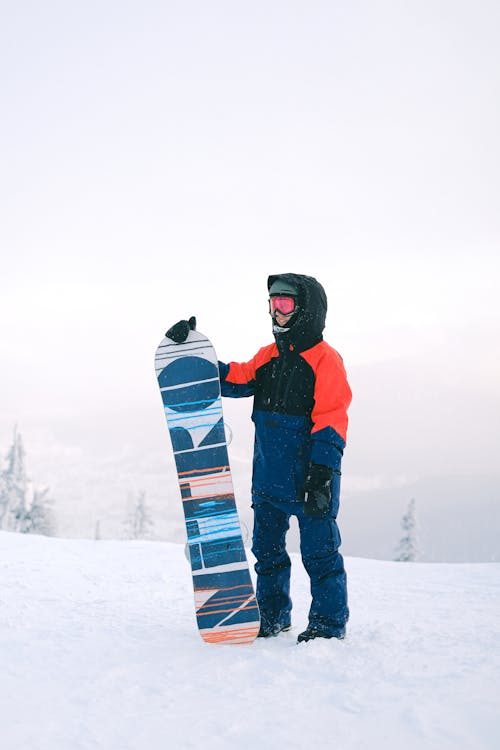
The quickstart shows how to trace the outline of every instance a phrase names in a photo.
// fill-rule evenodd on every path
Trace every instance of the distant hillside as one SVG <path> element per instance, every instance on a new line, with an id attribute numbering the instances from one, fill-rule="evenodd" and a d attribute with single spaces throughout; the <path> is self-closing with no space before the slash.
<path id="1" fill-rule="evenodd" d="M 480 477 L 438 477 L 425 478 L 404 486 L 359 493 L 344 493 L 340 520 L 345 554 L 383 559 L 393 559 L 396 546 L 401 536 L 400 521 L 410 499 L 415 497 L 420 541 L 420 557 L 421 561 L 450 562 L 485 562 L 500 561 L 500 476 Z"/>

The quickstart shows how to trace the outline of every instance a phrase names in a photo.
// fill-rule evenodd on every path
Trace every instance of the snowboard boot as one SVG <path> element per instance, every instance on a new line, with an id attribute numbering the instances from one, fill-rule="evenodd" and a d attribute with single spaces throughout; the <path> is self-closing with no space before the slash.
<path id="1" fill-rule="evenodd" d="M 329 634 L 319 630 L 313 627 L 309 627 L 297 636 L 297 643 L 307 642 L 316 638 L 324 638 L 328 639 L 335 638 L 341 640 L 345 638 L 345 630 L 341 632 L 337 635 Z"/>
<path id="2" fill-rule="evenodd" d="M 275 637 L 281 632 L 285 632 L 289 631 L 291 627 L 291 623 L 283 625 L 278 623 L 272 625 L 263 623 L 261 623 L 259 631 L 257 637 L 262 638 Z"/>

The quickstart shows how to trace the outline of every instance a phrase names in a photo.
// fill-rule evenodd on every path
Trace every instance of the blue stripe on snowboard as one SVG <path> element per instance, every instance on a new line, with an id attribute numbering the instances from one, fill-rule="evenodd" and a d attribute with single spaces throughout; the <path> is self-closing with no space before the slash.
<path id="1" fill-rule="evenodd" d="M 222 414 L 221 402 L 219 399 L 212 404 L 214 404 L 213 408 L 208 408 L 201 410 L 197 408 L 193 410 L 174 417 L 170 414 L 167 415 L 168 425 L 185 422 L 189 420 L 192 422 L 197 418 L 204 419 L 214 419 Z M 191 429 L 195 426 L 193 423 L 193 427 L 189 427 L 186 429 Z M 212 424 L 216 424 L 215 420 Z M 195 427 L 198 427 L 197 423 Z"/>
<path id="2" fill-rule="evenodd" d="M 198 542 L 203 543 L 214 541 L 219 541 L 233 537 L 240 534 L 240 529 L 236 509 L 231 513 L 205 518 L 199 516 L 190 518 L 186 518 L 186 526 L 190 543 Z"/>
<path id="3" fill-rule="evenodd" d="M 219 398 L 220 392 L 220 388 L 219 381 L 213 381 L 208 383 L 196 383 L 188 386 L 166 391 L 161 393 L 164 406 L 169 408 L 178 412 L 185 412 L 196 411 L 207 407 Z"/>
<path id="4" fill-rule="evenodd" d="M 214 515 L 222 515 L 226 512 L 232 512 L 236 513 L 234 495 L 232 494 L 219 495 L 215 498 L 208 500 L 201 498 L 194 498 L 184 501 L 183 506 L 185 516 L 187 520 L 193 518 L 214 517 Z"/>

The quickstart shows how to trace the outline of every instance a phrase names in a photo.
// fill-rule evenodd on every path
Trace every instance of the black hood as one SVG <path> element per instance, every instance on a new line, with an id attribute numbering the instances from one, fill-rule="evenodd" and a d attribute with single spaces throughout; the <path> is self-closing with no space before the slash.
<path id="1" fill-rule="evenodd" d="M 296 318 L 290 328 L 286 331 L 275 332 L 275 338 L 279 348 L 292 346 L 299 351 L 305 351 L 321 341 L 326 319 L 327 307 L 327 299 L 325 291 L 322 286 L 315 278 L 300 274 L 287 273 L 268 276 L 268 291 L 277 278 L 287 282 L 298 288 L 298 310 Z"/>

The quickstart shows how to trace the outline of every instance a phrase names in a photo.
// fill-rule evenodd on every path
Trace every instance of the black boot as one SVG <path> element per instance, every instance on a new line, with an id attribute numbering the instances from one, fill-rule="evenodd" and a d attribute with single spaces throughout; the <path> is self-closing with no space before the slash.
<path id="1" fill-rule="evenodd" d="M 277 636 L 280 632 L 284 632 L 288 631 L 292 627 L 290 623 L 283 625 L 276 623 L 272 625 L 261 623 L 261 625 L 257 637 L 261 638 L 265 638 Z"/>
<path id="2" fill-rule="evenodd" d="M 325 638 L 327 639 L 336 638 L 340 640 L 345 638 L 345 632 L 342 632 L 337 635 L 329 634 L 309 626 L 306 630 L 299 634 L 297 639 L 297 643 L 306 642 L 313 639 L 318 638 Z"/>

